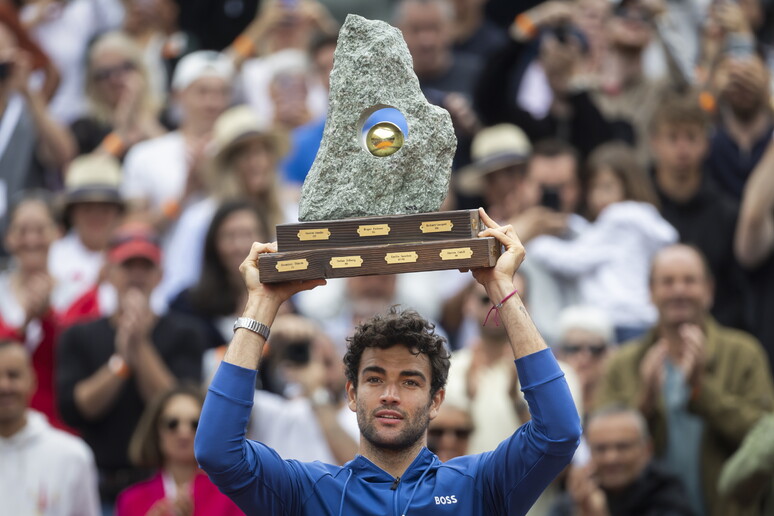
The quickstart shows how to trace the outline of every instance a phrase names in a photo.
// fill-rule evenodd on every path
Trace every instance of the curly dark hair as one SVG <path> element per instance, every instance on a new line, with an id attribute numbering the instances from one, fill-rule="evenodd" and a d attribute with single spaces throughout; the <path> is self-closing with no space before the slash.
<path id="1" fill-rule="evenodd" d="M 347 379 L 357 388 L 359 367 L 362 355 L 365 349 L 370 348 L 387 349 L 396 345 L 402 345 L 408 348 L 414 355 L 427 354 L 431 368 L 431 380 L 430 393 L 431 397 L 445 386 L 450 365 L 450 355 L 443 337 L 435 333 L 435 325 L 429 322 L 414 310 L 401 310 L 396 306 L 392 306 L 387 314 L 379 314 L 358 326 L 353 336 L 347 338 L 348 348 L 343 360 Z"/>

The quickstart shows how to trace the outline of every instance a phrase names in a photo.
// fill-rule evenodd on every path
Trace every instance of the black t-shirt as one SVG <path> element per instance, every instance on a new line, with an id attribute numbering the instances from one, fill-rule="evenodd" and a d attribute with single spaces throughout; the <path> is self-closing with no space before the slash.
<path id="1" fill-rule="evenodd" d="M 664 218 L 676 228 L 680 236 L 680 242 L 693 245 L 700 249 L 705 256 L 715 280 L 715 293 L 712 314 L 722 325 L 749 330 L 750 324 L 748 311 L 750 292 L 744 272 L 734 256 L 733 243 L 739 207 L 735 201 L 721 192 L 709 178 L 705 177 L 699 190 L 693 198 L 685 202 L 677 202 L 667 197 L 656 185 L 656 189 L 661 203 L 661 212 Z"/>
<path id="2" fill-rule="evenodd" d="M 94 321 L 72 326 L 63 333 L 57 347 L 56 379 L 58 404 L 62 417 L 67 423 L 80 431 L 83 438 L 93 450 L 98 468 L 102 471 L 114 471 L 130 467 L 127 451 L 129 440 L 145 407 L 145 403 L 132 376 L 126 381 L 111 408 L 97 420 L 91 421 L 83 417 L 75 405 L 74 390 L 77 383 L 89 377 L 106 364 L 115 350 L 115 329 L 106 317 Z M 152 332 L 152 341 L 162 360 L 176 378 L 189 380 L 199 384 L 201 380 L 202 357 L 205 347 L 201 331 L 196 320 L 177 314 L 169 314 L 160 317 Z"/>

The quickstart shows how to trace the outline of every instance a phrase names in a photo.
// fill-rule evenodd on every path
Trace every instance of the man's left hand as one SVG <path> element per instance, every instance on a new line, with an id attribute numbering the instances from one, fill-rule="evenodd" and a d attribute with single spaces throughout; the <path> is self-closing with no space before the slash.
<path id="1" fill-rule="evenodd" d="M 472 269 L 473 275 L 476 280 L 483 285 L 498 283 L 502 282 L 512 286 L 514 275 L 525 258 L 525 250 L 515 231 L 511 225 L 501 226 L 489 217 L 483 208 L 479 208 L 480 217 L 488 228 L 478 234 L 479 237 L 495 237 L 505 248 L 494 267 Z"/>

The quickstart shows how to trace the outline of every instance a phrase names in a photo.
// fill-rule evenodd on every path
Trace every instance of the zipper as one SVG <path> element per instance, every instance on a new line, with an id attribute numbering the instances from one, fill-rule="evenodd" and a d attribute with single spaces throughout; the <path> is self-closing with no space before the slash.
<path id="1" fill-rule="evenodd" d="M 394 493 L 393 498 L 393 502 L 394 512 L 395 516 L 399 516 L 399 508 L 398 489 L 400 482 L 400 478 L 398 475 L 394 480 L 390 488 Z"/>

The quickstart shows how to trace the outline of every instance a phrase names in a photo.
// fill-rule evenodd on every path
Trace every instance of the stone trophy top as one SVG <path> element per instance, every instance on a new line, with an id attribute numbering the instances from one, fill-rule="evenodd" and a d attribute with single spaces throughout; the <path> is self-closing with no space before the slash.
<path id="1" fill-rule="evenodd" d="M 414 72 L 410 54 L 400 31 L 384 22 L 367 20 L 359 16 L 349 14 L 339 36 L 331 76 L 329 105 L 323 138 L 315 160 L 302 188 L 299 219 L 303 221 L 336 220 L 359 217 L 411 214 L 437 212 L 447 195 L 456 140 L 448 111 L 427 102 Z M 391 120 L 379 120 L 378 115 L 386 108 L 398 109 L 406 124 L 395 123 Z"/>

